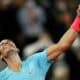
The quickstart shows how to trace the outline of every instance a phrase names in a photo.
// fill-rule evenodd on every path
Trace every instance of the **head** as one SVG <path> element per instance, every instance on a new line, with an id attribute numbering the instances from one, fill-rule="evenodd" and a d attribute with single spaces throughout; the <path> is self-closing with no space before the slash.
<path id="1" fill-rule="evenodd" d="M 15 71 L 19 71 L 21 66 L 21 62 L 18 52 L 19 54 L 19 50 L 14 43 L 10 40 L 5 39 L 7 40 L 2 40 L 0 43 L 0 59 L 4 61 L 8 66 L 10 68 Z"/>

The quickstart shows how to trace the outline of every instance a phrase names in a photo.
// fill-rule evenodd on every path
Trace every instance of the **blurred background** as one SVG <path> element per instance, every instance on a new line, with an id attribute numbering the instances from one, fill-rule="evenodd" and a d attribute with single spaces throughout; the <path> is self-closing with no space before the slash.
<path id="1" fill-rule="evenodd" d="M 80 0 L 0 0 L 0 41 L 4 39 L 10 39 L 14 41 L 20 50 L 20 54 L 19 54 L 22 60 L 28 59 L 26 58 L 32 55 L 36 53 L 34 52 L 39 52 L 45 49 L 51 45 L 57 43 L 61 37 L 66 31 L 70 26 L 76 15 L 76 11 L 77 7 L 80 2 Z M 80 80 L 80 34 L 77 39 L 75 41 L 72 46 L 68 51 L 64 52 L 65 54 L 60 55 L 56 61 L 55 64 L 51 65 L 51 66 L 48 72 L 47 72 L 45 80 Z M 0 70 L 3 70 L 6 66 L 7 65 L 0 61 Z"/>

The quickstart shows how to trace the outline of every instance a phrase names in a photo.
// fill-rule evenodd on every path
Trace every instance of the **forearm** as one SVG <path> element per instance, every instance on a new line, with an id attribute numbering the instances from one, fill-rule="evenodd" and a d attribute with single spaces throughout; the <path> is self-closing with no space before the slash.
<path id="1" fill-rule="evenodd" d="M 55 59 L 61 54 L 68 49 L 69 49 L 72 44 L 76 38 L 78 34 L 78 33 L 80 30 L 79 26 L 78 26 L 80 22 L 77 22 L 80 21 L 80 17 L 79 19 L 77 18 L 73 23 L 69 29 L 68 29 L 66 33 L 65 31 L 65 33 L 61 38 L 57 44 L 53 45 L 47 49 L 48 53 L 49 60 L 50 59 Z M 78 21 L 76 21 L 77 19 Z M 77 28 L 76 29 L 76 27 L 77 27 Z"/>
<path id="2" fill-rule="evenodd" d="M 55 59 L 61 54 L 69 48 L 70 48 L 70 47 L 76 38 L 78 34 L 77 35 L 77 31 L 76 33 L 71 27 L 61 38 L 59 42 L 57 44 L 53 45 L 47 49 L 48 53 L 49 60 L 50 59 Z"/>
<path id="3" fill-rule="evenodd" d="M 78 33 L 71 28 L 61 37 L 61 38 L 59 42 L 57 43 L 60 47 L 61 50 L 64 51 L 71 47 L 72 44 L 78 35 Z"/>
<path id="4" fill-rule="evenodd" d="M 48 58 L 51 59 L 55 59 L 61 54 L 68 49 L 69 49 L 76 38 L 78 34 L 80 31 L 80 6 L 78 9 L 77 15 L 74 21 L 71 26 L 67 31 L 66 33 L 65 31 L 65 33 L 61 38 L 57 44 L 53 45 L 47 49 L 48 54 Z"/>

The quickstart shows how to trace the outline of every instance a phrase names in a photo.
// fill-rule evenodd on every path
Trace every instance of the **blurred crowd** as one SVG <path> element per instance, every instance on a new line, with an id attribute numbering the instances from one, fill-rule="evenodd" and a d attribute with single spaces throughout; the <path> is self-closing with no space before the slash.
<path id="1" fill-rule="evenodd" d="M 51 45 L 57 43 L 61 37 L 66 31 L 70 26 L 73 20 L 76 15 L 76 11 L 77 7 L 80 2 L 79 0 L 0 0 L 0 41 L 4 39 L 9 39 L 15 42 L 16 44 L 20 50 L 20 56 L 22 60 L 24 60 L 31 55 L 33 55 L 33 54 L 41 51 L 45 49 Z M 60 55 L 58 59 L 54 62 L 56 63 L 52 65 L 51 66 L 49 70 L 46 75 L 46 79 L 44 80 L 80 80 L 80 48 L 80 34 L 79 36 L 75 41 L 72 46 L 68 51 L 65 52 L 63 52 L 67 54 Z M 0 70 L 2 70 L 6 65 L 2 62 L 0 62 Z"/>

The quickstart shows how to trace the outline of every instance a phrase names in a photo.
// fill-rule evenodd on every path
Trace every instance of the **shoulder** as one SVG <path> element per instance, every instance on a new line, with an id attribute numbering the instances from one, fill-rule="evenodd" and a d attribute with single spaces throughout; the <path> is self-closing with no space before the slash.
<path id="1" fill-rule="evenodd" d="M 45 49 L 44 51 L 36 53 L 29 58 L 32 59 L 37 59 L 43 57 L 47 57 L 47 51 Z"/>
<path id="2" fill-rule="evenodd" d="M 36 61 L 43 57 L 44 59 L 44 57 L 47 58 L 47 51 L 45 49 L 44 51 L 36 53 L 33 55 L 27 58 L 24 62 Z"/>

